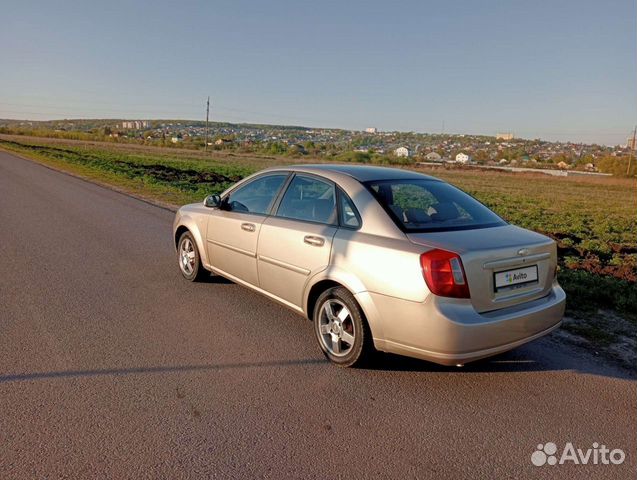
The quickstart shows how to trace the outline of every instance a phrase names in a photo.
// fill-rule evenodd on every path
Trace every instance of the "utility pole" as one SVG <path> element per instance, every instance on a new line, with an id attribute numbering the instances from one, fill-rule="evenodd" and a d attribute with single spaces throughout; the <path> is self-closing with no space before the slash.
<path id="1" fill-rule="evenodd" d="M 626 175 L 629 176 L 632 158 L 634 155 L 637 146 L 636 144 L 637 126 L 635 126 L 633 130 L 632 140 L 631 151 L 629 157 L 628 165 Z"/>
<path id="2" fill-rule="evenodd" d="M 584 144 L 582 143 L 580 143 L 580 149 L 578 157 L 577 164 L 579 165 L 584 152 Z"/>
<path id="3" fill-rule="evenodd" d="M 206 115 L 205 136 L 205 140 L 204 151 L 207 151 L 208 142 L 209 130 L 209 115 L 210 99 L 208 95 L 206 106 Z"/>

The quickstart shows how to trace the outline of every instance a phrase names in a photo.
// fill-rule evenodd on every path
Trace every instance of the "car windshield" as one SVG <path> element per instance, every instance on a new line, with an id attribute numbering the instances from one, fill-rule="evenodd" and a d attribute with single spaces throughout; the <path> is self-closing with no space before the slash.
<path id="1" fill-rule="evenodd" d="M 406 180 L 387 180 L 366 182 L 365 184 L 402 230 L 410 232 L 421 232 L 459 230 L 483 228 L 505 225 L 504 221 L 493 212 L 469 195 L 447 183 L 435 180 L 421 179 L 410 179 Z"/>

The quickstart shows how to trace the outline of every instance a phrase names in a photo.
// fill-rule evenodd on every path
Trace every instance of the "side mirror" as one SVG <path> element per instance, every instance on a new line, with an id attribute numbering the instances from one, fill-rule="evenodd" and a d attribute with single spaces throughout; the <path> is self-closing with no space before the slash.
<path id="1" fill-rule="evenodd" d="M 221 199 L 219 195 L 215 194 L 206 197 L 204 201 L 204 205 L 207 207 L 212 208 L 217 208 L 221 206 Z"/>

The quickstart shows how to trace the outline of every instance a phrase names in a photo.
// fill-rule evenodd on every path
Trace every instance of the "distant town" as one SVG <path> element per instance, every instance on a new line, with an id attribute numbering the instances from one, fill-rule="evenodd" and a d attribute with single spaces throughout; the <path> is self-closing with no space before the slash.
<path id="1" fill-rule="evenodd" d="M 545 169 L 625 175 L 635 146 L 633 137 L 629 137 L 624 145 L 611 146 L 517 138 L 512 132 L 494 132 L 493 136 L 483 135 L 381 131 L 372 126 L 360 131 L 328 128 L 211 122 L 180 120 L 82 120 L 45 121 L 0 120 L 0 133 L 122 142 L 137 142 L 150 145 L 209 150 L 234 150 L 238 152 L 277 155 L 324 157 L 338 160 L 383 163 L 448 163 L 488 167 Z"/>

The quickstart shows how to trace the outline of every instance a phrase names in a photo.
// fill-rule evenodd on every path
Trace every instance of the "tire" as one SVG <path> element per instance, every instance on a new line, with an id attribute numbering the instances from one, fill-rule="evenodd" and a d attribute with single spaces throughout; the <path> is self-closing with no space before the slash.
<path id="1" fill-rule="evenodd" d="M 190 232 L 186 231 L 179 238 L 177 249 L 177 256 L 179 268 L 181 273 L 184 278 L 192 282 L 196 282 L 201 281 L 210 275 L 203 267 L 195 240 Z"/>
<path id="2" fill-rule="evenodd" d="M 313 316 L 315 334 L 321 350 L 328 359 L 335 364 L 342 367 L 359 367 L 369 363 L 375 352 L 371 332 L 361 309 L 351 293 L 343 287 L 335 287 L 327 290 L 320 295 L 315 305 Z"/>

